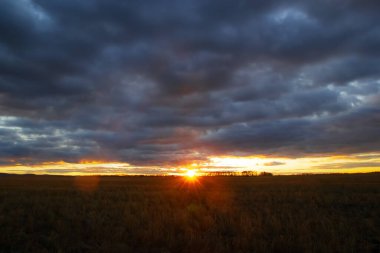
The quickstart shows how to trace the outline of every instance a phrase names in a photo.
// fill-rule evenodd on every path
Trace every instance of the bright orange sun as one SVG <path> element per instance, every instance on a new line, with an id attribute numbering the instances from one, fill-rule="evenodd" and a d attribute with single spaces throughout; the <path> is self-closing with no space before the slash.
<path id="1" fill-rule="evenodd" d="M 197 176 L 195 171 L 193 170 L 187 170 L 185 175 L 188 179 L 192 179 L 196 177 Z"/>

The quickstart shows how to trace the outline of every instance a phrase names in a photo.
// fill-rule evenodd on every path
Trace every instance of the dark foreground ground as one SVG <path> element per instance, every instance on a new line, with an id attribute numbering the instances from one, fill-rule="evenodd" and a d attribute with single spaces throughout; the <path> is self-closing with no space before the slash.
<path id="1" fill-rule="evenodd" d="M 0 252 L 188 252 L 374 252 L 380 252 L 380 174 L 361 174 L 357 175 L 286 176 L 266 177 L 205 177 L 196 182 L 190 183 L 179 177 L 80 177 L 26 176 L 0 176 Z"/>

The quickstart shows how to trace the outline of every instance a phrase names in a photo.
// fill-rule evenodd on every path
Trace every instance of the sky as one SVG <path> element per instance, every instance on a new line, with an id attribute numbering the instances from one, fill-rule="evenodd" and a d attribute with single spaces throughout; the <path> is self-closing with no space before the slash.
<path id="1" fill-rule="evenodd" d="M 188 168 L 203 170 L 254 170 L 278 173 L 323 173 L 380 171 L 380 2 L 376 0 L 165 0 L 124 1 L 104 0 L 1 0 L 0 5 L 0 173 L 73 174 L 176 173 Z"/>

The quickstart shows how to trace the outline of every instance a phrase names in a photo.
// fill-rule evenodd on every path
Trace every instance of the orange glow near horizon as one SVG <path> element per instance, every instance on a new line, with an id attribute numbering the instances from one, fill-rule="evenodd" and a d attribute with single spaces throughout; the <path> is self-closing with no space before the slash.
<path id="1" fill-rule="evenodd" d="M 71 163 L 63 161 L 49 162 L 45 162 L 30 165 L 18 163 L 15 160 L 13 165 L 6 165 L 0 166 L 0 173 L 21 174 L 32 174 L 71 175 L 139 175 L 143 174 L 156 175 L 180 175 L 186 178 L 194 178 L 205 173 L 215 171 L 255 171 L 259 172 L 266 171 L 275 174 L 292 174 L 315 173 L 353 173 L 380 172 L 380 153 L 364 153 L 366 154 L 348 155 L 339 155 L 319 157 L 308 157 L 298 158 L 276 157 L 254 156 L 239 157 L 237 156 L 220 156 L 208 157 L 208 161 L 203 163 L 192 163 L 185 167 L 179 167 L 175 165 L 166 167 L 154 166 L 135 166 L 128 163 L 111 161 L 97 160 L 82 160 L 76 163 Z"/>
<path id="2" fill-rule="evenodd" d="M 338 155 L 319 157 L 305 157 L 299 158 L 277 157 L 253 156 L 242 157 L 230 156 L 209 157 L 211 167 L 222 168 L 226 170 L 241 170 L 239 171 L 247 170 L 272 172 L 274 174 L 284 174 L 323 173 L 355 173 L 380 172 L 380 153 L 366 153 L 368 154 L 348 155 Z"/>

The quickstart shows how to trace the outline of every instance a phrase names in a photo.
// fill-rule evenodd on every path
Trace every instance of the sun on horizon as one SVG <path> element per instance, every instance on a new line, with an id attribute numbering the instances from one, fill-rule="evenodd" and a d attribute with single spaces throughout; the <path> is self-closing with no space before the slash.
<path id="1" fill-rule="evenodd" d="M 190 169 L 186 171 L 185 175 L 184 175 L 187 179 L 192 180 L 194 179 L 198 176 L 195 170 Z"/>

